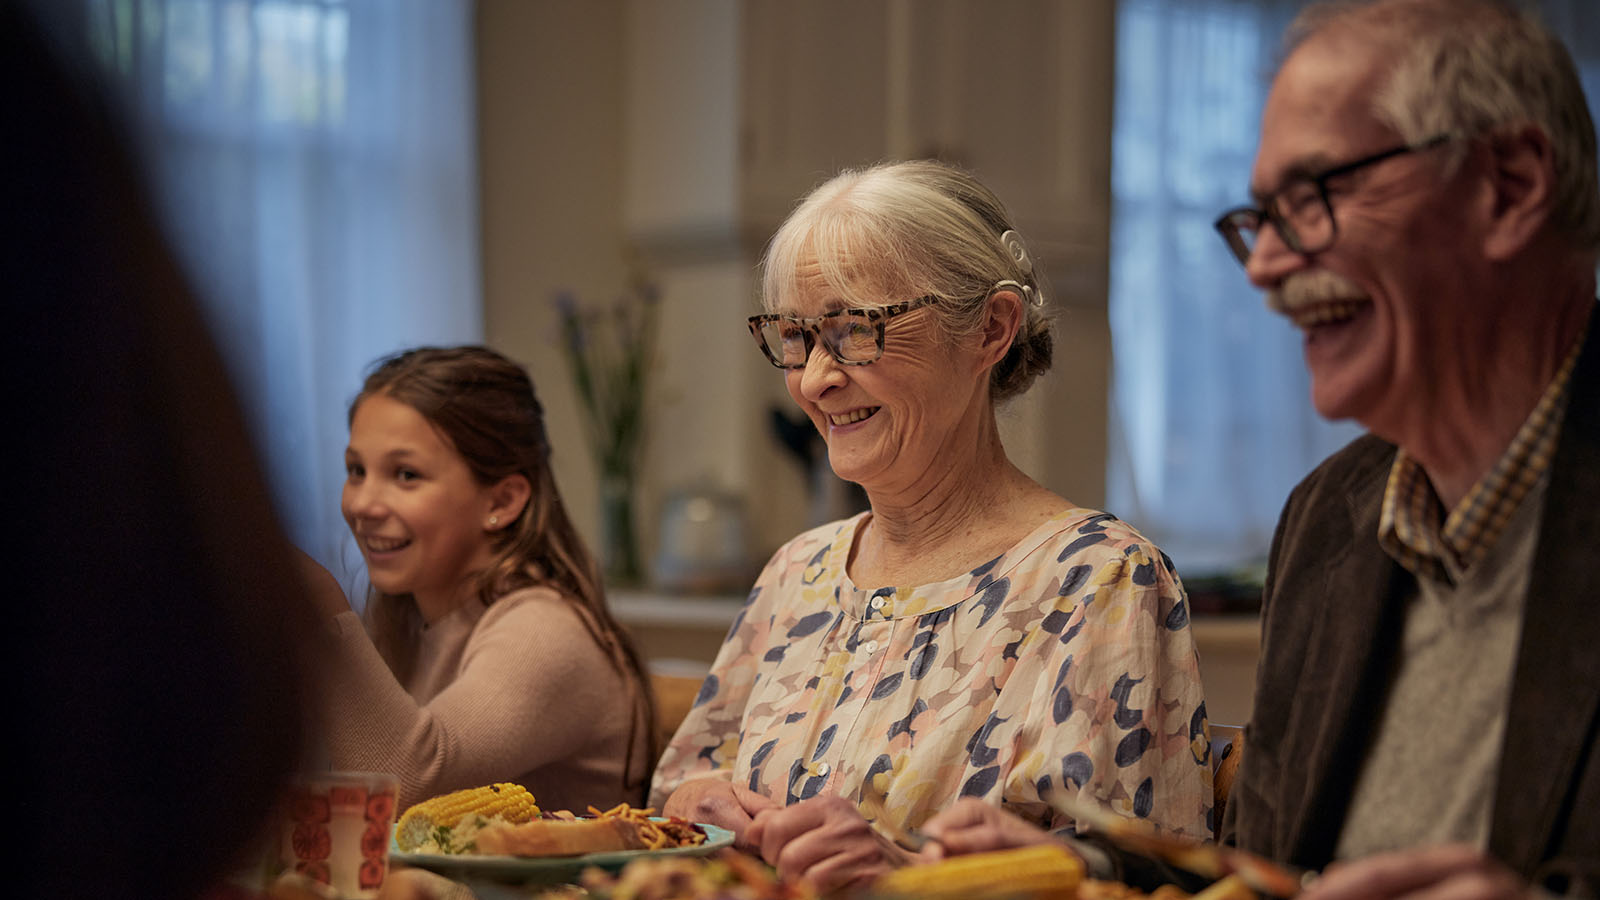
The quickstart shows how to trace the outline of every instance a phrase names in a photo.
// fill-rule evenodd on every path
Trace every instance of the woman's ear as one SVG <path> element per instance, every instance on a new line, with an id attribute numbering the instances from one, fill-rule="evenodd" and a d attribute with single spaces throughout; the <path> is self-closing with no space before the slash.
<path id="1" fill-rule="evenodd" d="M 1513 131 L 1492 135 L 1488 140 L 1490 159 L 1490 175 L 1493 188 L 1493 207 L 1484 246 L 1485 255 L 1494 261 L 1512 258 L 1533 241 L 1549 220 L 1555 197 L 1554 153 L 1548 136 L 1539 127 L 1527 125 Z"/>
<path id="2" fill-rule="evenodd" d="M 1024 301 L 1017 290 L 1010 288 L 1001 288 L 992 292 L 987 301 L 981 342 L 982 364 L 986 367 L 998 364 L 1009 351 L 1022 324 L 1024 316 Z"/>
<path id="3" fill-rule="evenodd" d="M 485 528 L 492 533 L 508 527 L 521 515 L 531 496 L 531 484 L 525 476 L 519 473 L 507 476 L 491 488 L 490 495 L 491 505 L 485 515 Z"/>

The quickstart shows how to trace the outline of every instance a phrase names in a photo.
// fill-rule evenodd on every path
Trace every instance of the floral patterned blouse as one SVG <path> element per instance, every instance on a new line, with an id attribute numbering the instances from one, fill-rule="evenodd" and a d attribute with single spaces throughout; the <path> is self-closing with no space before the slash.
<path id="1" fill-rule="evenodd" d="M 1207 719 L 1185 594 L 1168 558 L 1131 527 L 1106 513 L 1079 508 L 1055 516 L 997 558 L 965 575 L 926 586 L 862 589 L 845 572 L 850 547 L 870 512 L 808 531 L 781 548 L 766 566 L 733 625 L 691 711 L 661 757 L 650 796 L 656 808 L 684 781 L 700 777 L 725 777 L 787 804 L 827 791 L 852 799 L 881 832 L 898 838 L 962 796 L 981 796 L 1049 830 L 1069 834 L 1072 823 L 1055 801 L 1074 796 L 1196 839 L 1209 839 L 1212 798 Z"/>

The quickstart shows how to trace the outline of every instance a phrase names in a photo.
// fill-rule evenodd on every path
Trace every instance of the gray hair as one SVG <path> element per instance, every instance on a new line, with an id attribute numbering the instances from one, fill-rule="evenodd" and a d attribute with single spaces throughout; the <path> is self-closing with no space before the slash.
<path id="1" fill-rule="evenodd" d="M 1316 34 L 1335 28 L 1353 30 L 1391 47 L 1393 60 L 1387 79 L 1374 98 L 1373 114 L 1411 143 L 1445 132 L 1474 137 L 1509 125 L 1534 124 L 1551 141 L 1555 176 L 1552 224 L 1580 250 L 1592 255 L 1600 250 L 1600 188 L 1597 184 L 1595 131 L 1576 68 L 1564 45 L 1534 15 L 1502 0 L 1331 0 L 1308 7 L 1292 23 L 1285 38 L 1285 56 Z"/>
<path id="2" fill-rule="evenodd" d="M 991 399 L 997 403 L 1022 394 L 1052 363 L 1053 342 L 1042 277 L 998 197 L 967 172 L 936 161 L 918 160 L 846 170 L 814 189 L 791 213 L 771 239 L 763 259 L 763 305 L 770 311 L 789 307 L 800 290 L 800 267 L 816 265 L 824 282 L 848 306 L 872 308 L 928 296 L 943 334 L 952 337 L 969 335 L 982 327 L 987 299 L 1000 281 L 1012 280 L 1023 287 L 1023 319 L 1007 355 L 990 370 Z"/>

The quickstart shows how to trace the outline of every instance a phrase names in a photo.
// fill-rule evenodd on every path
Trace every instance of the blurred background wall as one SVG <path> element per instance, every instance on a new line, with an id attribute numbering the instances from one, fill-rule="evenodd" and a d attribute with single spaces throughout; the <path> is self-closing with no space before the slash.
<path id="1" fill-rule="evenodd" d="M 756 311 L 756 264 L 765 240 L 800 196 L 841 167 L 914 156 L 938 156 L 974 168 L 1011 207 L 1054 287 L 1059 326 L 1056 370 L 1002 416 L 1009 451 L 1030 474 L 1082 504 L 1104 503 L 1110 347 L 1106 309 L 1113 3 L 1109 0 L 1010 0 L 1000 4 L 831 0 L 799 4 L 716 0 L 562 3 L 479 0 L 476 25 L 485 328 L 488 341 L 530 365 L 549 405 L 561 482 L 580 524 L 598 537 L 596 471 L 583 441 L 574 392 L 558 347 L 553 293 L 564 288 L 601 301 L 624 290 L 625 252 L 633 250 L 662 291 L 661 330 L 649 399 L 649 434 L 639 498 L 642 545 L 653 552 L 664 497 L 702 484 L 747 498 L 751 555 L 762 557 L 808 524 L 807 471 L 778 441 L 768 411 L 791 407 L 781 379 L 751 343 L 743 319 Z"/>

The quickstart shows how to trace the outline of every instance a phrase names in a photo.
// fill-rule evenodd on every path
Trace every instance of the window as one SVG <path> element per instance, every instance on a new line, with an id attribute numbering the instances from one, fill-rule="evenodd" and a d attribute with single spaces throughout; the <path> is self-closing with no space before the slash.
<path id="1" fill-rule="evenodd" d="M 158 184 L 170 231 L 201 293 L 224 356 L 256 430 L 258 447 L 289 535 L 354 587 L 359 561 L 338 513 L 347 404 L 372 360 L 409 345 L 482 341 L 478 232 L 471 5 L 463 0 L 84 0 L 84 26 L 96 54 L 125 96 Z"/>
<path id="2" fill-rule="evenodd" d="M 1314 464 L 1360 432 L 1354 426 L 1325 424 L 1312 410 L 1299 341 L 1288 324 L 1270 312 L 1210 226 L 1216 215 L 1242 198 L 1256 145 L 1259 114 L 1278 38 L 1292 11 L 1285 4 L 1209 0 L 1125 0 L 1119 5 L 1115 115 L 1110 315 L 1114 348 L 1109 507 L 1141 528 L 1191 576 L 1221 573 L 1264 559 L 1281 505 L 1294 485 Z"/>

